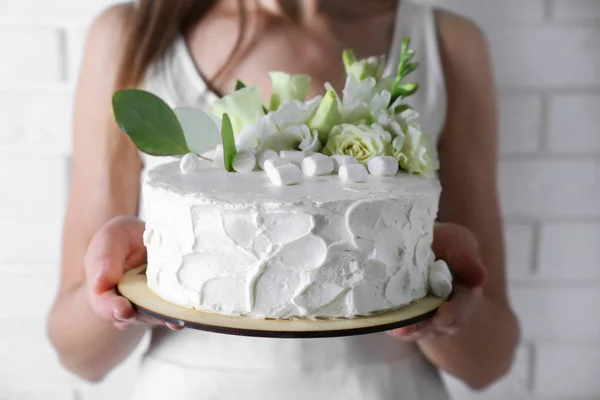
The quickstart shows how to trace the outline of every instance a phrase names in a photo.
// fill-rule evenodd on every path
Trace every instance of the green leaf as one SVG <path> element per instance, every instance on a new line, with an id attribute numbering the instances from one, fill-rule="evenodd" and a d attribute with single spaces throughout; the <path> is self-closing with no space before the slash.
<path id="1" fill-rule="evenodd" d="M 114 92 L 112 100 L 113 111 L 116 122 L 122 131 L 129 136 L 140 151 L 155 156 L 168 156 L 185 154 L 189 152 L 182 128 L 174 112 L 163 100 L 151 93 L 136 89 L 127 89 Z"/>
<path id="2" fill-rule="evenodd" d="M 418 91 L 419 85 L 416 83 L 408 83 L 401 85 L 394 88 L 392 93 L 392 97 L 398 98 L 399 97 L 407 97 L 412 95 Z"/>
<path id="3" fill-rule="evenodd" d="M 230 119 L 227 113 L 222 114 L 222 121 L 221 134 L 223 146 L 224 165 L 226 170 L 230 172 L 234 172 L 233 165 L 233 161 L 235 156 L 237 152 L 234 137 L 233 130 Z"/>
<path id="4" fill-rule="evenodd" d="M 242 81 L 238 80 L 236 82 L 235 91 L 245 88 L 246 86 Z"/>
<path id="5" fill-rule="evenodd" d="M 219 130 L 211 117 L 201 110 L 189 107 L 180 107 L 173 110 L 182 128 L 186 143 L 191 152 L 200 155 L 207 151 L 215 148 L 221 141 Z"/>

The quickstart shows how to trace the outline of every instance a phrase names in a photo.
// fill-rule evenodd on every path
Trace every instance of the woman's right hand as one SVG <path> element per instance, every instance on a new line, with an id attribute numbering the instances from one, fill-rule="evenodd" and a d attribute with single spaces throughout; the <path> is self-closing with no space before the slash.
<path id="1" fill-rule="evenodd" d="M 85 259 L 86 289 L 94 312 L 120 329 L 125 329 L 135 324 L 146 324 L 152 326 L 166 326 L 173 330 L 181 330 L 181 326 L 164 322 L 136 313 L 131 303 L 125 298 L 116 294 L 116 286 L 127 270 L 138 266 L 146 261 L 146 249 L 143 242 L 144 223 L 135 217 L 120 216 L 109 221 L 93 236 L 86 253 Z"/>

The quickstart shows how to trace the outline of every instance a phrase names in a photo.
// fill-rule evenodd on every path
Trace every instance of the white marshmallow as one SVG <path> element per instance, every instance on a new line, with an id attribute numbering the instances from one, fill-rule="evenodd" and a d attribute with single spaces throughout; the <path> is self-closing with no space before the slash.
<path id="1" fill-rule="evenodd" d="M 368 165 L 368 169 L 370 174 L 376 176 L 394 176 L 398 172 L 399 166 L 398 161 L 394 157 L 388 156 L 376 156 L 369 160 Z"/>
<path id="2" fill-rule="evenodd" d="M 260 168 L 264 170 L 264 162 L 270 159 L 274 159 L 279 158 L 277 152 L 271 149 L 267 149 L 259 153 L 257 157 L 258 164 Z"/>
<path id="3" fill-rule="evenodd" d="M 436 296 L 442 298 L 446 298 L 452 293 L 452 276 L 447 263 L 443 260 L 437 260 L 429 266 L 428 282 L 431 292 Z"/>
<path id="4" fill-rule="evenodd" d="M 300 169 L 294 164 L 287 164 L 267 169 L 267 174 L 270 180 L 274 185 L 278 186 L 282 186 L 293 185 L 299 183 L 302 179 L 302 173 Z"/>
<path id="5" fill-rule="evenodd" d="M 366 180 L 368 176 L 367 169 L 361 164 L 347 164 L 341 166 L 338 173 L 339 177 L 342 182 L 362 182 Z"/>
<path id="6" fill-rule="evenodd" d="M 187 153 L 181 158 L 180 165 L 180 169 L 182 173 L 186 174 L 194 172 L 198 170 L 200 161 L 198 156 L 193 153 Z"/>
<path id="7" fill-rule="evenodd" d="M 303 151 L 289 150 L 282 150 L 279 154 L 280 157 L 286 159 L 299 166 L 306 155 Z"/>
<path id="8" fill-rule="evenodd" d="M 328 175 L 332 173 L 334 166 L 333 160 L 329 157 L 320 153 L 316 153 L 306 157 L 302 160 L 301 167 L 302 171 L 305 176 L 315 176 Z"/>
<path id="9" fill-rule="evenodd" d="M 342 165 L 355 164 L 359 164 L 357 160 L 352 156 L 346 155 L 336 154 L 329 157 L 333 160 L 334 164 L 334 168 L 332 172 L 337 173 Z"/>
<path id="10" fill-rule="evenodd" d="M 213 163 L 218 164 L 216 165 L 223 166 L 224 164 L 224 156 L 222 144 L 220 144 L 216 146 L 213 156 Z"/>
<path id="11" fill-rule="evenodd" d="M 251 172 L 255 169 L 256 165 L 256 157 L 254 152 L 250 151 L 243 150 L 236 153 L 233 160 L 233 168 L 236 172 L 243 173 L 247 173 Z"/>
<path id="12" fill-rule="evenodd" d="M 263 170 L 268 173 L 270 169 L 284 165 L 292 164 L 290 160 L 277 157 L 273 159 L 269 159 L 265 161 L 263 166 Z"/>

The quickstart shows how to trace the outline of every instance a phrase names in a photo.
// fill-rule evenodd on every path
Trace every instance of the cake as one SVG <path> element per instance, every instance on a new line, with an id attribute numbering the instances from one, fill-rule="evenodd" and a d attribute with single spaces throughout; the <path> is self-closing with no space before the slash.
<path id="1" fill-rule="evenodd" d="M 351 51 L 344 51 L 343 60 L 348 75 L 342 97 L 328 84 L 324 95 L 305 101 L 311 77 L 271 72 L 273 87 L 269 106 L 261 105 L 259 89 L 239 82 L 235 91 L 216 102 L 209 115 L 193 108 L 172 108 L 151 93 L 129 89 L 115 93 L 113 104 L 116 120 L 141 151 L 154 155 L 178 157 L 151 170 L 143 186 L 146 221 L 144 241 L 148 254 L 146 273 L 148 288 L 161 298 L 179 306 L 223 315 L 278 319 L 303 318 L 358 318 L 401 308 L 432 294 L 441 297 L 449 296 L 453 280 L 444 260 L 436 260 L 432 250 L 433 233 L 441 190 L 435 171 L 439 168 L 434 147 L 420 130 L 417 112 L 402 102 L 419 88 L 416 83 L 404 83 L 404 78 L 419 65 L 410 62 L 414 52 L 405 38 L 397 76 L 383 77 L 384 56 L 358 60 Z"/>

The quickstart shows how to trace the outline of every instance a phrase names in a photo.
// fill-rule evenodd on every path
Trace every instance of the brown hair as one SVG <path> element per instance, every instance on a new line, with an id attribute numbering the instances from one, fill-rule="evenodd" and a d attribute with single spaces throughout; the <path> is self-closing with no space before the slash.
<path id="1" fill-rule="evenodd" d="M 117 87 L 135 86 L 140 83 L 148 67 L 163 56 L 178 35 L 187 33 L 192 29 L 217 5 L 220 0 L 137 0 L 130 19 L 124 51 L 117 82 Z M 320 0 L 317 6 L 320 12 L 339 18 L 353 18 L 390 11 L 397 6 L 398 0 L 358 0 L 354 1 L 342 0 Z M 237 0 L 240 23 L 238 37 L 228 59 L 212 79 L 213 82 L 233 67 L 235 62 L 246 55 L 256 38 L 247 43 L 246 51 L 240 52 L 246 30 L 247 14 L 246 10 L 249 0 Z M 276 0 L 287 19 L 299 25 L 303 18 L 300 0 Z"/>
<path id="2" fill-rule="evenodd" d="M 178 35 L 187 33 L 211 11 L 220 0 L 138 0 L 133 10 L 118 76 L 117 85 L 121 87 L 134 86 L 140 83 L 148 67 L 163 56 Z M 217 76 L 224 72 L 240 49 L 242 45 L 247 21 L 246 14 L 245 0 L 237 0 L 240 20 L 240 27 L 238 37 L 227 62 L 223 65 Z M 279 0 L 279 4 L 287 17 L 296 23 L 301 18 L 297 0 Z"/>

